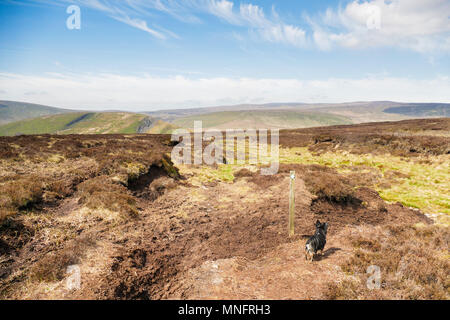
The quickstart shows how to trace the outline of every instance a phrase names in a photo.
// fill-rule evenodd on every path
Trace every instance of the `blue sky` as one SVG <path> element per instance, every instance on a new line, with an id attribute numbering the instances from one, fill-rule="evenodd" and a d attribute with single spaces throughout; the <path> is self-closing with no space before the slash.
<path id="1" fill-rule="evenodd" d="M 19 100 L 72 108 L 119 108 L 129 110 L 145 110 L 241 103 L 260 103 L 280 101 L 318 102 L 339 102 L 361 100 L 382 100 L 450 102 L 450 0 L 442 0 L 298 1 L 158 0 L 82 0 L 76 1 L 0 0 L 0 99 Z M 69 30 L 66 25 L 67 7 L 74 4 L 81 9 L 81 30 Z"/>

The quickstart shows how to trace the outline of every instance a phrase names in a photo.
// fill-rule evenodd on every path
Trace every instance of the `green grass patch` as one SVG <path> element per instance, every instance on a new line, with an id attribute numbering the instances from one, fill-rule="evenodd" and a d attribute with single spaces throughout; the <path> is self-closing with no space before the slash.
<path id="1" fill-rule="evenodd" d="M 373 168 L 379 171 L 383 176 L 382 183 L 373 186 L 384 200 L 391 202 L 400 202 L 406 206 L 420 209 L 425 212 L 430 213 L 441 213 L 450 214 L 450 168 L 448 155 L 428 157 L 429 163 L 421 163 L 420 161 L 412 159 L 406 161 L 402 158 L 389 155 L 378 156 L 369 154 L 363 155 L 358 155 L 345 152 L 329 152 L 318 155 L 313 154 L 306 148 L 292 148 L 290 149 L 280 149 L 280 163 L 317 164 L 335 168 L 340 172 L 344 174 L 349 173 L 349 167 L 361 167 L 361 171 L 355 171 L 363 173 L 365 167 Z M 399 176 L 388 175 L 392 172 L 398 172 Z"/>
<path id="2" fill-rule="evenodd" d="M 162 121 L 163 120 L 158 120 L 152 128 L 150 128 L 147 132 L 147 133 L 156 134 L 170 134 L 179 127 L 175 125 Z"/>

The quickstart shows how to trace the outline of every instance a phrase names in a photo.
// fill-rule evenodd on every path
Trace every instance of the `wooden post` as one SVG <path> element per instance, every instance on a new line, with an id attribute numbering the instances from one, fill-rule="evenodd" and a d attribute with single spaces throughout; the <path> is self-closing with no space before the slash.
<path id="1" fill-rule="evenodd" d="M 289 230 L 289 237 L 295 236 L 294 235 L 294 229 L 295 209 L 295 195 L 294 191 L 295 187 L 295 171 L 290 171 L 290 184 L 289 205 L 289 226 L 288 224 Z"/>

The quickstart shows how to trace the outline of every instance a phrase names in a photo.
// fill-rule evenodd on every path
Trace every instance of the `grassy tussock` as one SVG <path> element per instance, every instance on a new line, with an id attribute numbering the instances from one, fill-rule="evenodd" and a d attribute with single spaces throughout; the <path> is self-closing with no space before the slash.
<path id="1" fill-rule="evenodd" d="M 37 176 L 31 175 L 27 176 L 20 176 L 15 178 L 0 185 L 1 194 L 0 195 L 0 221 L 20 210 L 30 208 L 34 205 L 42 201 L 43 193 L 42 183 Z"/>
<path id="2" fill-rule="evenodd" d="M 124 215 L 129 216 L 135 216 L 138 212 L 136 208 L 136 200 L 129 192 L 127 188 L 122 185 L 115 183 L 108 177 L 104 176 L 100 176 L 86 181 L 79 185 L 77 193 L 80 198 L 79 202 L 88 208 L 93 210 L 100 209 L 104 209 Z"/>
<path id="3" fill-rule="evenodd" d="M 355 193 L 349 180 L 339 175 L 340 174 L 314 170 L 308 170 L 308 172 L 303 172 L 302 177 L 308 190 L 319 198 L 330 202 L 344 204 L 354 204 L 362 202 L 355 197 Z"/>

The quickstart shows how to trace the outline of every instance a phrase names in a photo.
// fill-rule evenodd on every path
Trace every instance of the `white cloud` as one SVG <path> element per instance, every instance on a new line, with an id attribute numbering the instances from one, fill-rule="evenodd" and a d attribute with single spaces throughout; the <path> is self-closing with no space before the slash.
<path id="1" fill-rule="evenodd" d="M 221 1 L 213 0 L 212 0 L 207 3 L 206 8 L 210 13 L 230 23 L 235 24 L 240 24 L 240 20 L 236 16 L 233 11 L 234 3 L 230 1 L 226 1 L 220 0 Z"/>
<path id="2" fill-rule="evenodd" d="M 264 12 L 263 9 L 256 5 L 248 4 L 241 4 L 239 13 L 242 20 L 246 22 L 250 25 L 255 27 L 264 28 L 272 24 L 269 20 L 265 18 Z M 221 2 L 225 1 L 227 0 L 224 0 Z"/>
<path id="3" fill-rule="evenodd" d="M 303 46 L 306 42 L 306 32 L 297 26 L 286 24 L 280 20 L 278 15 L 272 6 L 272 13 L 273 19 L 269 19 L 265 15 L 263 8 L 252 4 L 240 4 L 239 10 L 233 10 L 234 6 L 233 2 L 226 0 L 210 0 L 207 7 L 208 12 L 234 25 L 247 27 L 252 31 L 256 31 L 264 41 L 279 43 L 284 43 L 296 46 Z"/>
<path id="4" fill-rule="evenodd" d="M 450 0 L 393 0 L 389 1 L 383 0 L 356 1 L 349 3 L 345 7 L 334 10 L 330 8 L 316 18 L 308 18 L 313 30 L 313 40 L 320 49 L 330 49 L 335 46 L 350 48 L 383 47 L 389 46 L 405 48 L 424 53 L 437 52 L 450 52 Z"/>
<path id="5" fill-rule="evenodd" d="M 336 102 L 378 100 L 391 100 L 405 102 L 450 102 L 450 78 L 446 76 L 425 80 L 380 76 L 355 79 L 332 78 L 324 80 L 310 80 L 263 78 L 190 78 L 182 76 L 171 77 L 139 76 L 127 76 L 112 74 L 49 74 L 42 76 L 35 76 L 19 74 L 0 73 L 0 86 L 4 92 L 0 93 L 0 99 L 26 101 L 62 107 L 81 109 L 118 109 L 136 111 L 181 107 L 193 107 L 245 103 L 260 103 L 292 101 L 316 103 L 321 102 Z M 29 95 L 30 91 L 34 93 L 31 101 Z"/>

